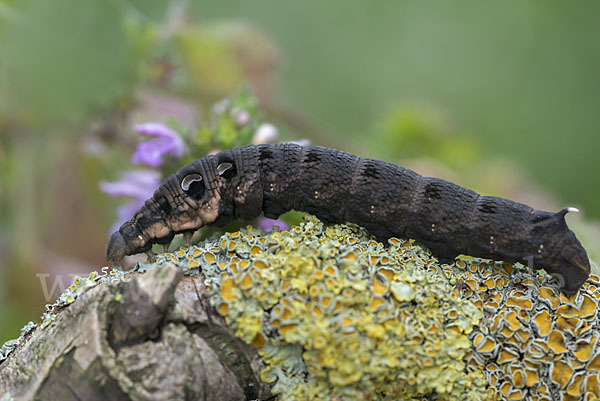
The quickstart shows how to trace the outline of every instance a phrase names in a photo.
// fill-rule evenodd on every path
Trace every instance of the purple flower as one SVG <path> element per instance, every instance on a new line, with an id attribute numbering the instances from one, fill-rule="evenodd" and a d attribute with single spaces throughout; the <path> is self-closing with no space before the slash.
<path id="1" fill-rule="evenodd" d="M 261 230 L 265 231 L 269 231 L 273 230 L 273 227 L 278 226 L 280 230 L 287 230 L 288 226 L 284 221 L 276 219 L 270 219 L 265 217 L 261 217 L 258 221 L 258 225 Z"/>
<path id="2" fill-rule="evenodd" d="M 185 150 L 185 144 L 179 135 L 173 130 L 167 126 L 161 123 L 145 123 L 147 124 L 136 125 L 134 128 L 138 133 L 156 138 L 140 143 L 132 157 L 132 163 L 144 163 L 151 166 L 157 166 L 161 164 L 163 160 L 163 155 L 170 154 L 180 158 L 183 154 Z"/>
<path id="3" fill-rule="evenodd" d="M 155 171 L 149 170 L 140 170 L 122 173 L 121 180 L 114 182 L 101 181 L 99 185 L 101 190 L 107 194 L 113 196 L 125 196 L 134 198 L 131 202 L 118 208 L 117 210 L 118 220 L 111 228 L 111 232 L 118 230 L 121 224 L 132 217 L 135 212 L 142 206 L 146 199 L 152 196 L 155 190 L 159 187 L 161 180 L 161 174 Z"/>

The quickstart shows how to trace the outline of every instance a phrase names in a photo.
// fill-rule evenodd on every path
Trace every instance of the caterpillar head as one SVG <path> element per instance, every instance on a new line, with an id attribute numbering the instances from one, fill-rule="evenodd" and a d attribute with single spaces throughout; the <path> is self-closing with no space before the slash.
<path id="1" fill-rule="evenodd" d="M 193 231 L 201 227 L 215 222 L 219 217 L 220 213 L 224 211 L 221 190 L 234 169 L 233 163 L 217 163 L 215 156 L 207 156 L 183 167 L 169 177 L 165 181 L 134 215 L 131 219 L 127 221 L 110 237 L 106 252 L 107 260 L 112 264 L 119 264 L 124 256 L 147 252 L 154 243 L 163 244 L 170 243 L 175 234 Z"/>
<path id="2" fill-rule="evenodd" d="M 547 255 L 540 258 L 539 267 L 543 268 L 552 275 L 558 279 L 561 285 L 561 291 L 567 294 L 575 293 L 587 279 L 590 273 L 590 264 L 588 256 L 585 250 L 575 235 L 568 227 L 565 220 L 565 215 L 569 212 L 575 212 L 579 210 L 572 208 L 566 208 L 554 214 L 538 223 L 538 230 L 545 232 L 547 236 L 543 237 L 549 239 L 548 244 L 544 245 L 538 246 L 537 252 Z M 549 247 L 548 253 L 545 253 L 544 247 Z M 536 228 L 532 233 L 536 234 Z"/>

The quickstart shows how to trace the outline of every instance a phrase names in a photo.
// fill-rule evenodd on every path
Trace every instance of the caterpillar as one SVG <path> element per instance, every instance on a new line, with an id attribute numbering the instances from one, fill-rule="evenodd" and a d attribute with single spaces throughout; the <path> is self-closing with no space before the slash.
<path id="1" fill-rule="evenodd" d="M 443 262 L 449 262 L 461 254 L 513 263 L 525 261 L 534 270 L 542 269 L 561 278 L 561 291 L 568 295 L 576 292 L 591 273 L 589 260 L 585 250 L 565 221 L 566 213 L 577 209 L 567 207 L 556 213 L 539 210 L 527 205 L 503 198 L 483 195 L 445 180 L 422 176 L 411 170 L 383 161 L 360 157 L 335 149 L 286 143 L 277 145 L 252 145 L 228 150 L 196 160 L 169 176 L 141 208 L 110 237 L 106 252 L 109 263 L 118 265 L 124 256 L 148 251 L 153 244 L 169 244 L 176 233 L 183 233 L 188 239 L 192 232 L 203 226 L 223 226 L 235 219 L 247 220 L 254 219 L 262 213 L 269 218 L 275 218 L 292 209 L 313 214 L 326 223 L 350 222 L 364 227 L 381 242 L 391 237 L 411 238 L 424 245 Z"/>

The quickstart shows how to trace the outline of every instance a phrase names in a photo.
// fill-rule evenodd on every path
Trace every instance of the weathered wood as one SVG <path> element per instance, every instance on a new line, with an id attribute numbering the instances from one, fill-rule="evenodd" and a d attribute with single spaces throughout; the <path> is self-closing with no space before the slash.
<path id="1" fill-rule="evenodd" d="M 184 276 L 176 266 L 168 264 L 158 268 L 152 268 L 146 273 L 131 273 L 124 281 L 106 282 L 88 290 L 57 314 L 55 320 L 43 329 L 36 329 L 0 366 L 0 399 L 5 400 L 239 400 L 263 399 L 271 396 L 267 385 L 261 384 L 258 378 L 263 365 L 255 349 L 236 338 L 222 318 L 209 304 L 203 276 Z"/>

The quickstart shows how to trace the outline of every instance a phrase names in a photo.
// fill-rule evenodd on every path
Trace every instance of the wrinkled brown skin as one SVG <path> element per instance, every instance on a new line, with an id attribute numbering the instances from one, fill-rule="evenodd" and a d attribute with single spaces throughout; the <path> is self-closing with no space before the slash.
<path id="1" fill-rule="evenodd" d="M 171 175 L 137 213 L 110 237 L 107 249 L 107 260 L 118 265 L 124 256 L 145 252 L 155 243 L 168 244 L 176 233 L 189 232 L 204 226 L 222 226 L 233 220 L 248 220 L 258 217 L 262 211 L 266 217 L 275 218 L 292 209 L 311 213 L 328 223 L 350 222 L 363 226 L 381 242 L 391 237 L 412 238 L 426 246 L 444 263 L 462 254 L 514 263 L 521 262 L 536 270 L 542 268 L 559 278 L 562 293 L 570 294 L 576 292 L 590 274 L 589 260 L 585 250 L 565 222 L 566 209 L 556 213 L 537 210 L 527 205 L 498 197 L 486 196 L 438 178 L 424 177 L 408 169 L 383 161 L 363 158 L 338 150 L 313 146 L 304 147 L 292 144 L 249 146 L 232 149 L 194 161 Z M 182 180 L 191 174 L 199 174 L 203 178 L 186 191 L 182 190 Z"/>

